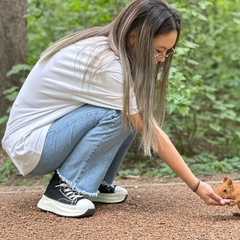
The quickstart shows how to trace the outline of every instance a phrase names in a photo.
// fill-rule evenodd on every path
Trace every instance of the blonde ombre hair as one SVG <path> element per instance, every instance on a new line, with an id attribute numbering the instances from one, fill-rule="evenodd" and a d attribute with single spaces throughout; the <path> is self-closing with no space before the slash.
<path id="1" fill-rule="evenodd" d="M 49 59 L 56 53 L 63 48 L 84 39 L 96 36 L 105 36 L 108 38 L 109 48 L 120 58 L 122 67 L 123 79 L 124 102 L 122 114 L 125 121 L 129 113 L 130 88 L 134 88 L 140 115 L 144 125 L 142 142 L 145 154 L 151 154 L 151 147 L 155 146 L 154 138 L 152 128 L 156 126 L 155 115 L 158 123 L 162 127 L 165 113 L 165 109 L 166 93 L 169 69 L 171 64 L 172 56 L 167 57 L 165 62 L 156 64 L 154 60 L 153 43 L 153 39 L 158 36 L 166 34 L 174 30 L 178 32 L 177 44 L 180 32 L 180 19 L 173 9 L 163 0 L 135 0 L 123 9 L 113 22 L 103 27 L 95 27 L 79 31 L 64 37 L 51 46 L 43 53 L 42 62 L 46 62 Z M 137 42 L 136 46 L 132 47 L 129 41 L 129 34 L 134 30 L 137 34 Z M 159 72 L 162 74 L 158 82 Z"/>

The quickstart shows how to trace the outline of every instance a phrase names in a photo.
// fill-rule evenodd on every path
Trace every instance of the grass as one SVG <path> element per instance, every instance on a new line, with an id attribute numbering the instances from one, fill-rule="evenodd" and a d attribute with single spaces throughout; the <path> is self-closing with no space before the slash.
<path id="1" fill-rule="evenodd" d="M 167 166 L 167 164 L 156 157 L 151 158 L 142 156 L 132 152 L 129 152 L 124 160 L 117 177 L 137 176 L 152 177 L 171 178 L 176 177 L 175 173 Z M 219 161 L 215 156 L 205 153 L 200 154 L 191 158 L 184 157 L 185 161 L 195 175 L 205 175 L 205 176 L 218 174 L 219 173 L 232 173 L 240 171 L 240 157 L 226 158 Z M 18 172 L 16 168 L 13 164 L 11 160 L 4 155 L 1 155 L 0 178 L 0 185 L 9 185 L 26 186 L 36 184 L 40 185 L 45 184 L 49 181 L 52 175 L 50 174 L 43 176 L 26 176 L 23 178 Z"/>

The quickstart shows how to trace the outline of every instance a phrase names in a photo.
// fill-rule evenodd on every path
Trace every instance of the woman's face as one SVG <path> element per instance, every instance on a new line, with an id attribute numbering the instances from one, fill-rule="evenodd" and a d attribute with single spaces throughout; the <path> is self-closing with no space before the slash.
<path id="1" fill-rule="evenodd" d="M 178 34 L 176 30 L 174 30 L 166 34 L 158 36 L 153 39 L 153 48 L 155 56 L 155 59 L 156 63 L 161 62 L 161 63 L 165 61 L 165 58 L 174 53 L 175 51 L 173 48 L 176 42 Z"/>

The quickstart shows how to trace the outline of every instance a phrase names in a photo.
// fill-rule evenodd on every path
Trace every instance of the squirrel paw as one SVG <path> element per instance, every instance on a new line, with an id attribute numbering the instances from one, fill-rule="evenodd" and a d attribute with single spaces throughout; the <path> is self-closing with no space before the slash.
<path id="1" fill-rule="evenodd" d="M 240 212 L 237 212 L 233 213 L 233 217 L 234 216 L 240 217 Z"/>
<path id="2" fill-rule="evenodd" d="M 234 201 L 230 202 L 229 206 L 230 205 L 231 206 L 235 206 L 236 204 Z"/>

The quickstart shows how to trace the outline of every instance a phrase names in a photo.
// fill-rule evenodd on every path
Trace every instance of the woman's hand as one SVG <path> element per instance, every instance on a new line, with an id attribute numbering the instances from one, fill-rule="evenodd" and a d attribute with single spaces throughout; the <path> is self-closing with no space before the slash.
<path id="1" fill-rule="evenodd" d="M 220 206 L 227 205 L 233 200 L 228 199 L 224 199 L 222 198 L 214 192 L 213 188 L 208 184 L 204 182 L 201 182 L 196 192 L 198 194 L 200 198 L 204 200 L 204 202 L 208 205 L 213 205 Z"/>

